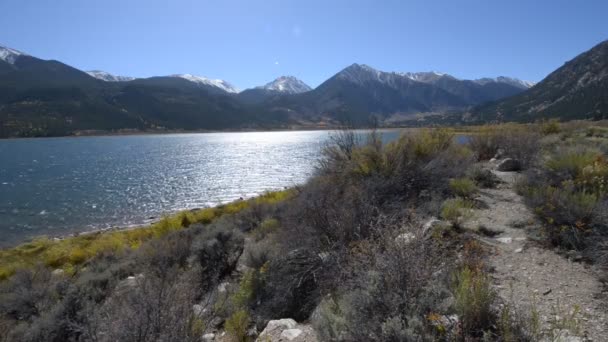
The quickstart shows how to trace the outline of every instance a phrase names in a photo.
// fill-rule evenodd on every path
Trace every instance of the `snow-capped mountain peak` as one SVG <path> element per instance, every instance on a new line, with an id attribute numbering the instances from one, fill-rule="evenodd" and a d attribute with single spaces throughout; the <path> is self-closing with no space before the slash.
<path id="1" fill-rule="evenodd" d="M 434 71 L 427 72 L 413 72 L 399 73 L 399 74 L 412 80 L 425 83 L 429 83 L 435 81 L 440 78 L 445 77 L 449 77 L 455 79 L 457 79 L 448 74 L 440 72 Z"/>
<path id="2" fill-rule="evenodd" d="M 0 46 L 0 60 L 2 60 L 10 64 L 14 64 L 16 60 L 19 56 L 26 56 L 28 55 L 24 53 L 14 49 L 2 46 Z"/>
<path id="3" fill-rule="evenodd" d="M 389 73 L 387 73 L 377 70 L 367 65 L 354 63 L 341 71 L 337 75 L 338 78 L 354 83 L 358 84 L 362 84 L 366 82 L 373 81 L 378 81 L 382 82 L 383 76 Z"/>
<path id="4" fill-rule="evenodd" d="M 443 77 L 455 78 L 447 74 L 434 71 L 428 72 L 386 72 L 378 70 L 364 64 L 356 64 L 356 63 L 341 71 L 338 75 L 339 78 L 347 80 L 354 83 L 361 84 L 371 81 L 378 82 L 389 85 L 393 85 L 402 82 L 416 81 L 426 83 L 431 83 Z"/>
<path id="5" fill-rule="evenodd" d="M 490 83 L 505 83 L 517 87 L 524 89 L 530 88 L 536 84 L 535 82 L 527 81 L 509 77 L 501 76 L 494 78 L 482 78 L 473 81 L 479 84 L 484 85 Z"/>
<path id="6" fill-rule="evenodd" d="M 262 89 L 274 91 L 283 93 L 292 94 L 296 94 L 306 92 L 311 90 L 311 87 L 306 84 L 302 81 L 293 76 L 281 76 L 274 80 L 275 81 L 270 82 L 263 86 L 255 87 L 258 89 Z"/>
<path id="7" fill-rule="evenodd" d="M 96 70 L 92 70 L 90 71 L 86 71 L 87 74 L 98 79 L 109 82 L 123 82 L 130 81 L 135 79 L 134 77 L 124 76 L 120 76 L 114 75 L 104 71 Z"/>
<path id="8" fill-rule="evenodd" d="M 203 85 L 211 86 L 216 87 L 229 93 L 238 93 L 239 91 L 238 89 L 226 81 L 219 79 L 212 79 L 200 76 L 197 76 L 189 74 L 176 74 L 169 77 L 176 77 L 185 79 L 191 82 Z"/>

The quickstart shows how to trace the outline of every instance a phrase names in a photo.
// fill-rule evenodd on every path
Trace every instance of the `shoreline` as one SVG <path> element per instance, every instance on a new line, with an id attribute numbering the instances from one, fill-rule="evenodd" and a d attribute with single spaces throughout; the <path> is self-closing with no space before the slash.
<path id="1" fill-rule="evenodd" d="M 276 132 L 299 132 L 322 131 L 333 131 L 345 129 L 344 127 L 336 126 L 329 127 L 325 126 L 314 127 L 302 126 L 303 127 L 285 128 L 249 129 L 206 130 L 170 130 L 144 131 L 138 130 L 100 131 L 96 130 L 82 131 L 78 131 L 70 135 L 44 136 L 18 137 L 0 137 L 0 141 L 7 140 L 41 139 L 56 138 L 70 138 L 93 137 L 139 136 L 158 135 L 187 134 L 201 134 L 224 133 L 253 133 Z M 426 127 L 396 126 L 389 127 L 378 127 L 377 129 L 381 131 L 386 130 L 419 129 Z M 354 128 L 348 130 L 359 131 L 366 131 L 374 128 Z"/>
<path id="2" fill-rule="evenodd" d="M 196 213 L 205 210 L 214 210 L 230 204 L 250 201 L 269 193 L 288 191 L 292 190 L 292 187 L 287 187 L 283 189 L 270 190 L 248 197 L 241 197 L 237 199 L 227 201 L 210 206 L 191 208 L 185 208 L 164 212 L 154 216 L 150 216 L 141 223 L 137 223 L 126 225 L 115 225 L 103 228 L 103 224 L 92 226 L 90 230 L 82 230 L 82 228 L 74 228 L 74 232 L 67 229 L 66 233 L 48 234 L 42 234 L 25 238 L 5 246 L 0 245 L 0 252 L 6 250 L 12 249 L 25 244 L 31 243 L 40 239 L 47 239 L 53 241 L 60 241 L 72 238 L 76 238 L 91 235 L 134 230 L 139 229 L 144 229 L 159 223 L 164 219 L 170 217 L 174 217 L 186 213 Z"/>

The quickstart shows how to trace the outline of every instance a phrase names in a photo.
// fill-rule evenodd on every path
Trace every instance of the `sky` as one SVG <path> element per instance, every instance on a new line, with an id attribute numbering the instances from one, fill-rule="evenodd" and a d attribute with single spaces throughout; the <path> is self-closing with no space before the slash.
<path id="1" fill-rule="evenodd" d="M 383 71 L 441 71 L 460 78 L 471 79 L 504 75 L 537 82 L 570 59 L 608 38 L 608 0 L 567 1 L 563 0 L 420 0 L 303 0 L 0 0 L 0 45 L 11 47 L 43 59 L 55 59 L 83 70 L 99 69 L 119 75 L 139 77 L 187 73 L 226 80 L 241 89 L 264 84 L 281 75 L 293 75 L 314 87 L 352 63 L 366 64 Z"/>

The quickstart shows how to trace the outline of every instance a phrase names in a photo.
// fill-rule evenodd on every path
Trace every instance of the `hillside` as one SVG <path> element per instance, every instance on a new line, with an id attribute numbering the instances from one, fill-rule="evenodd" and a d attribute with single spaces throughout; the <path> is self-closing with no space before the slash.
<path id="1" fill-rule="evenodd" d="M 608 117 L 608 41 L 605 41 L 569 61 L 549 75 L 535 86 L 522 93 L 498 102 L 478 107 L 471 111 L 469 119 L 482 122 L 498 120 L 503 121 L 532 121 L 549 118 L 558 118 L 563 120 L 580 119 L 604 119 Z"/>

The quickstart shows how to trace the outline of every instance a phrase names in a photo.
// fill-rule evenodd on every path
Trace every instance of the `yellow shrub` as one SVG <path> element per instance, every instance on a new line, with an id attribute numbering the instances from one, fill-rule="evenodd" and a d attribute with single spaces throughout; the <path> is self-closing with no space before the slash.
<path id="1" fill-rule="evenodd" d="M 411 142 L 415 157 L 426 158 L 446 149 L 452 143 L 454 135 L 450 130 L 444 129 L 426 129 L 413 136 Z"/>
<path id="2" fill-rule="evenodd" d="M 117 231 L 86 234 L 54 241 L 47 238 L 40 238 L 9 249 L 0 250 L 0 281 L 9 277 L 19 268 L 32 268 L 39 263 L 54 268 L 68 267 L 72 269 L 77 265 L 82 264 L 97 254 L 108 251 L 120 251 L 126 248 L 138 248 L 142 243 L 155 237 L 159 238 L 169 233 L 186 227 L 194 223 L 200 223 L 207 224 L 225 214 L 234 214 L 250 206 L 252 202 L 259 204 L 274 204 L 290 198 L 294 193 L 293 189 L 274 192 L 269 192 L 247 201 L 240 200 L 214 208 L 207 208 L 195 211 L 185 211 L 163 217 L 160 221 L 144 227 Z"/>

